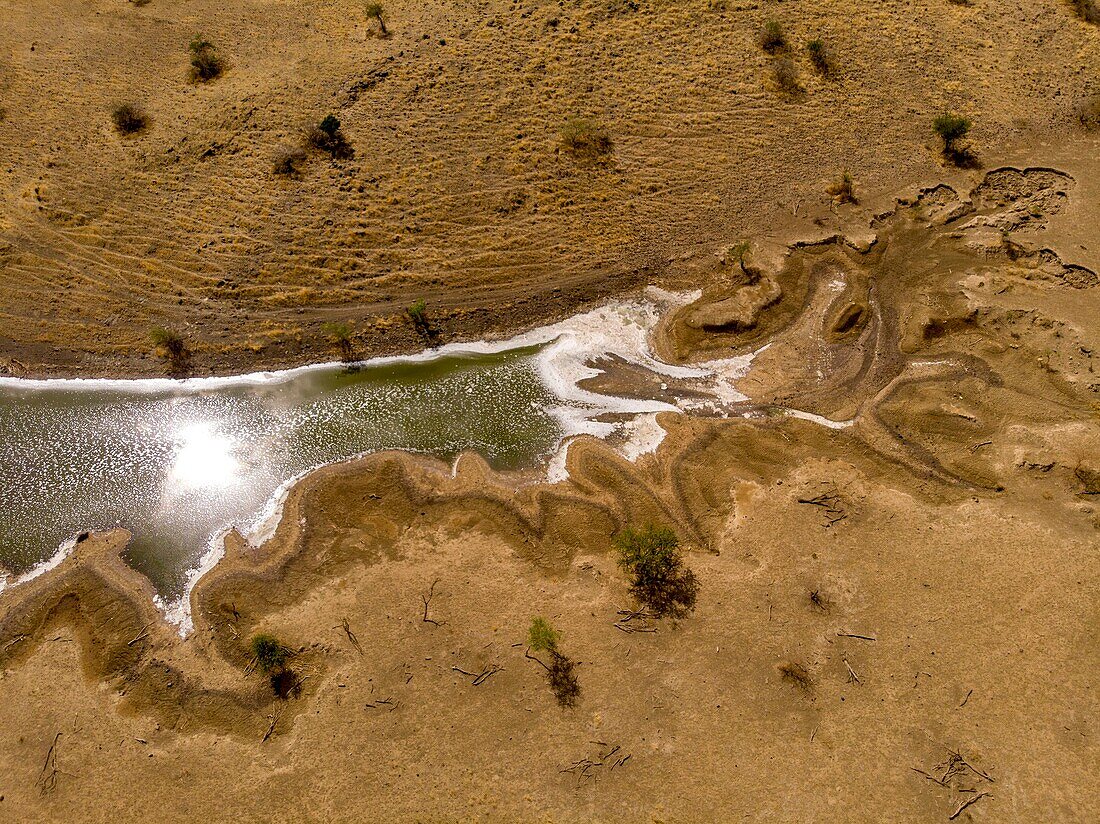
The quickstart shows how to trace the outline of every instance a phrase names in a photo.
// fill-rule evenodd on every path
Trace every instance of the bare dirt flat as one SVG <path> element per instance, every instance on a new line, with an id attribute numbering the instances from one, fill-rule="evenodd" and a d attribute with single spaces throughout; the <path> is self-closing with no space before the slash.
<path id="1" fill-rule="evenodd" d="M 1074 114 L 1098 68 L 1100 34 L 1058 3 L 905 3 L 738 6 L 569 5 L 387 6 L 392 38 L 375 38 L 357 6 L 166 4 L 141 6 L 5 5 L 4 148 L 2 344 L 12 373 L 141 374 L 163 370 L 145 337 L 154 323 L 184 331 L 198 373 L 297 362 L 325 353 L 322 320 L 352 320 L 360 353 L 419 346 L 403 307 L 422 296 L 445 337 L 499 332 L 653 280 L 701 293 L 664 319 L 653 347 L 672 362 L 757 352 L 728 416 L 661 415 L 662 447 L 632 463 L 595 439 L 572 443 L 565 482 L 494 473 L 473 454 L 453 467 L 392 452 L 318 470 L 291 490 L 277 534 L 260 548 L 230 534 L 226 558 L 192 590 L 193 633 L 182 640 L 154 606 L 150 583 L 123 563 L 124 530 L 88 535 L 56 569 L 0 594 L 0 820 L 1081 822 L 1100 810 L 1100 563 L 1100 376 L 1099 143 Z M 674 530 L 701 585 L 694 611 L 676 620 L 643 614 L 611 546 L 626 527 L 659 523 Z M 836 78 L 818 79 L 796 49 L 803 93 L 780 96 L 754 38 L 767 16 L 780 18 L 797 45 L 819 33 L 835 51 Z M 272 152 L 326 112 L 338 112 L 355 158 L 310 157 L 299 179 L 272 175 Z M 581 686 L 574 706 L 559 706 L 541 664 L 528 658 L 527 627 L 537 614 L 559 629 Z M 580 167 L 557 151 L 561 123 L 577 113 L 600 118 L 614 142 L 613 163 Z M 945 106 L 972 115 L 980 168 L 945 165 L 928 124 Z M 230 69 L 210 85 L 187 84 L 185 42 L 199 28 L 225 49 Z M 249 649 L 257 632 L 273 634 L 291 653 L 292 688 L 281 698 Z M 126 140 L 111 132 L 109 103 L 141 86 L 152 125 Z M 647 393 L 636 375 L 611 363 L 590 388 Z M 858 204 L 834 204 L 826 189 L 845 166 L 856 176 Z M 49 137 L 33 131 L 34 110 L 55 112 Z"/>

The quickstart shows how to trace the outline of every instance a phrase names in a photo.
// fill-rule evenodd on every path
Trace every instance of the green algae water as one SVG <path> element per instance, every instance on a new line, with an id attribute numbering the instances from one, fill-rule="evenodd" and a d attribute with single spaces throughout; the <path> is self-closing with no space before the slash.
<path id="1" fill-rule="evenodd" d="M 247 529 L 282 483 L 320 465 L 379 450 L 402 449 L 449 459 L 466 450 L 476 451 L 498 470 L 530 466 L 550 453 L 563 435 L 561 422 L 550 413 L 554 400 L 537 372 L 537 346 L 487 354 L 455 354 L 428 360 L 393 360 L 350 369 L 336 366 L 298 370 L 282 379 L 174 382 L 67 382 L 63 385 L 0 386 L 0 563 L 17 576 L 54 555 L 63 542 L 81 531 L 123 526 L 133 533 L 126 560 L 150 578 L 165 601 L 182 596 L 190 571 L 214 539 L 230 527 Z"/>

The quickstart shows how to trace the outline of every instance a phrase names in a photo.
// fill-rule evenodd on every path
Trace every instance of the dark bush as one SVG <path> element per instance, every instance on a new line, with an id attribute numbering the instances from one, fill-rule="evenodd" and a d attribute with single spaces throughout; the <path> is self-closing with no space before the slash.
<path id="1" fill-rule="evenodd" d="M 338 351 L 343 362 L 348 363 L 353 360 L 352 332 L 349 324 L 345 322 L 325 322 L 322 326 L 323 331 L 332 341 Z"/>
<path id="2" fill-rule="evenodd" d="M 216 78 L 224 72 L 224 63 L 217 53 L 216 47 L 200 34 L 192 38 L 189 45 L 191 57 L 192 76 L 194 80 L 205 82 Z"/>
<path id="3" fill-rule="evenodd" d="M 828 76 L 832 71 L 832 60 L 828 49 L 822 40 L 818 39 L 810 40 L 806 45 L 806 49 L 812 65 L 817 72 L 823 76 Z"/>
<path id="4" fill-rule="evenodd" d="M 969 133 L 972 127 L 971 121 L 966 117 L 946 111 L 934 119 L 933 128 L 943 141 L 943 156 L 949 161 L 959 166 L 968 166 L 973 164 L 974 156 L 972 152 L 959 142 Z"/>
<path id="5" fill-rule="evenodd" d="M 149 336 L 151 341 L 167 364 L 172 374 L 181 374 L 187 372 L 190 361 L 190 354 L 183 338 L 177 333 L 164 327 L 156 327 L 150 330 Z"/>
<path id="6" fill-rule="evenodd" d="M 115 107 L 111 113 L 112 120 L 117 130 L 124 135 L 134 134 L 145 129 L 148 124 L 148 119 L 143 110 L 136 104 L 124 103 Z"/>
<path id="7" fill-rule="evenodd" d="M 846 169 L 835 182 L 831 184 L 827 191 L 833 198 L 834 202 L 841 204 L 858 202 L 854 193 L 854 180 L 849 172 Z"/>
<path id="8" fill-rule="evenodd" d="M 265 673 L 277 672 L 282 670 L 290 656 L 290 651 L 272 635 L 260 633 L 251 638 L 250 648 L 258 666 Z"/>
<path id="9" fill-rule="evenodd" d="M 785 34 L 781 25 L 777 20 L 768 20 L 760 31 L 758 38 L 758 43 L 761 49 L 770 54 L 777 54 L 786 50 L 788 45 Z"/>
<path id="10" fill-rule="evenodd" d="M 635 597 L 658 617 L 670 616 L 681 619 L 694 610 L 700 585 L 693 571 L 684 565 L 678 537 L 672 530 L 664 527 L 648 526 L 642 529 L 627 528 L 615 539 L 619 566 L 629 573 L 632 579 L 630 590 Z"/>
<path id="11" fill-rule="evenodd" d="M 381 3 L 371 2 L 365 5 L 364 12 L 368 20 L 374 19 L 378 22 L 380 29 L 380 35 L 384 37 L 388 36 L 388 31 L 384 19 L 384 11 Z"/>
<path id="12" fill-rule="evenodd" d="M 1100 25 L 1100 7 L 1095 0 L 1069 0 L 1070 5 L 1075 14 L 1082 20 L 1088 23 Z"/>
<path id="13" fill-rule="evenodd" d="M 317 149 L 328 153 L 338 159 L 348 159 L 354 156 L 354 152 L 344 136 L 340 120 L 333 114 L 327 114 L 319 124 L 311 128 L 307 134 L 307 140 L 310 145 Z"/>
<path id="14" fill-rule="evenodd" d="M 576 118 L 566 122 L 561 131 L 561 149 L 576 161 L 589 164 L 604 163 L 612 154 L 613 146 L 610 136 L 604 127 L 595 121 L 584 118 Z"/>
<path id="15" fill-rule="evenodd" d="M 574 671 L 577 664 L 559 650 L 560 634 L 543 617 L 534 617 L 528 631 L 528 650 L 525 655 L 540 664 L 545 670 L 552 690 L 559 704 L 566 707 L 574 706 L 580 693 L 579 682 Z M 552 662 L 548 665 L 530 654 L 530 650 L 549 653 Z"/>

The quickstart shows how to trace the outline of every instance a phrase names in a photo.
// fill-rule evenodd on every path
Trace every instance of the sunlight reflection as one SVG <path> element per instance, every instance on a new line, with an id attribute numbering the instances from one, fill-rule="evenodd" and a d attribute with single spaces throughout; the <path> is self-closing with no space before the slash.
<path id="1" fill-rule="evenodd" d="M 226 487 L 238 481 L 240 465 L 232 454 L 234 444 L 230 439 L 216 434 L 209 423 L 188 425 L 177 434 L 178 450 L 175 455 L 170 473 L 170 480 L 177 489 L 189 490 Z"/>

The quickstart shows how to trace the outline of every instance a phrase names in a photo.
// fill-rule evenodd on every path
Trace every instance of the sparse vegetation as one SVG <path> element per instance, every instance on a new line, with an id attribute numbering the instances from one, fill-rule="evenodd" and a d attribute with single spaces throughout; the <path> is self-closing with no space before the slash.
<path id="1" fill-rule="evenodd" d="M 294 653 L 272 635 L 260 633 L 251 639 L 250 646 L 256 668 L 268 676 L 272 689 L 277 696 L 286 699 L 297 693 L 300 687 L 301 681 L 295 672 L 287 667 L 287 663 Z"/>
<path id="2" fill-rule="evenodd" d="M 250 647 L 257 666 L 263 672 L 269 674 L 284 667 L 290 656 L 290 650 L 272 635 L 260 633 L 251 638 Z"/>
<path id="3" fill-rule="evenodd" d="M 305 150 L 297 146 L 283 146 L 276 151 L 273 162 L 273 172 L 277 175 L 291 177 L 299 175 L 307 157 Z"/>
<path id="4" fill-rule="evenodd" d="M 320 123 L 310 129 L 307 135 L 308 144 L 319 150 L 327 152 L 335 158 L 342 159 L 351 158 L 354 154 L 342 131 L 342 124 L 338 117 L 330 113 L 323 118 Z"/>
<path id="5" fill-rule="evenodd" d="M 610 136 L 602 125 L 590 119 L 584 118 L 574 118 L 566 123 L 561 130 L 561 149 L 576 161 L 583 163 L 594 164 L 605 162 L 611 155 L 613 146 Z"/>
<path id="6" fill-rule="evenodd" d="M 192 78 L 197 81 L 206 82 L 219 77 L 224 71 L 224 62 L 218 54 L 214 45 L 202 35 L 198 34 L 193 37 L 189 45 L 191 56 Z"/>
<path id="7" fill-rule="evenodd" d="M 828 187 L 827 191 L 833 198 L 834 202 L 839 204 L 854 203 L 858 202 L 854 192 L 854 179 L 846 169 L 835 182 Z"/>
<path id="8" fill-rule="evenodd" d="M 943 155 L 948 161 L 960 166 L 970 165 L 973 161 L 973 153 L 961 142 L 972 128 L 972 123 L 967 117 L 946 111 L 934 119 L 933 128 L 936 133 L 943 141 Z"/>
<path id="9" fill-rule="evenodd" d="M 144 130 L 148 124 L 148 118 L 142 109 L 135 104 L 123 103 L 116 106 L 111 113 L 112 120 L 117 130 L 124 135 L 130 135 Z"/>
<path id="10" fill-rule="evenodd" d="M 779 90 L 789 96 L 795 96 L 803 92 L 799 81 L 797 68 L 792 60 L 784 56 L 775 60 L 773 64 L 773 78 Z"/>
<path id="11" fill-rule="evenodd" d="M 528 631 L 528 649 L 524 654 L 545 668 L 552 691 L 560 705 L 568 707 L 574 706 L 580 693 L 579 682 L 574 671 L 577 665 L 559 650 L 560 633 L 553 628 L 547 620 L 541 617 L 534 617 Z M 548 653 L 552 662 L 548 665 L 538 658 L 530 655 L 531 650 Z"/>
<path id="12" fill-rule="evenodd" d="M 631 593 L 658 617 L 683 618 L 694 610 L 700 585 L 693 571 L 684 565 L 678 537 L 667 527 L 648 526 L 641 529 L 626 528 L 615 539 L 619 566 L 632 576 Z"/>
<path id="13" fill-rule="evenodd" d="M 406 313 L 412 322 L 415 330 L 419 336 L 429 343 L 438 337 L 438 333 L 428 319 L 426 312 L 426 303 L 421 299 L 419 299 L 406 308 Z"/>
<path id="14" fill-rule="evenodd" d="M 827 76 L 831 74 L 833 69 L 831 54 L 823 41 L 819 39 L 815 39 L 810 41 L 806 44 L 806 48 L 811 64 L 818 73 L 823 76 Z"/>
<path id="15" fill-rule="evenodd" d="M 322 330 L 331 340 L 338 351 L 343 362 L 348 363 L 353 360 L 352 332 L 349 324 L 345 322 L 325 322 L 322 326 Z"/>
<path id="16" fill-rule="evenodd" d="M 1075 14 L 1083 21 L 1096 25 L 1100 25 L 1100 7 L 1095 0 L 1069 0 L 1070 5 Z"/>
<path id="17" fill-rule="evenodd" d="M 154 327 L 149 334 L 150 339 L 166 362 L 171 373 L 178 374 L 186 372 L 189 365 L 190 356 L 184 340 L 181 335 L 165 327 Z"/>
<path id="18" fill-rule="evenodd" d="M 382 37 L 386 37 L 389 33 L 384 21 L 384 9 L 380 3 L 372 2 L 368 2 L 364 7 L 364 13 L 368 20 L 376 20 L 379 26 L 379 32 Z"/>
<path id="19" fill-rule="evenodd" d="M 788 45 L 786 37 L 781 24 L 775 20 L 768 20 L 760 31 L 758 38 L 758 43 L 761 49 L 770 54 L 778 54 L 785 51 Z"/>

